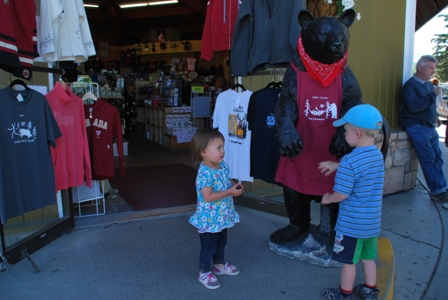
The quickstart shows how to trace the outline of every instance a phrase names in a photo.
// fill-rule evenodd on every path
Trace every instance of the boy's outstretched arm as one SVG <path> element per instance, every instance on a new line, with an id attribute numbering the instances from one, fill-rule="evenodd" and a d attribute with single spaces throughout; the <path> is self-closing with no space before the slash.
<path id="1" fill-rule="evenodd" d="M 323 198 L 322 199 L 321 204 L 325 205 L 328 204 L 334 203 L 338 203 L 346 199 L 349 196 L 336 192 L 331 193 L 333 194 L 328 193 L 324 194 Z"/>
<path id="2" fill-rule="evenodd" d="M 339 166 L 339 164 L 338 162 L 330 161 L 324 161 L 319 163 L 318 168 L 322 174 L 323 173 L 326 177 L 327 176 L 331 174 L 336 171 Z"/>

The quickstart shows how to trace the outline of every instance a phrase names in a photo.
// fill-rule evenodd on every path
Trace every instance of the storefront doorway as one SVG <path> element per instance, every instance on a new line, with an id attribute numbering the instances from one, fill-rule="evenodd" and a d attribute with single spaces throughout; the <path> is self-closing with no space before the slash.
<path id="1" fill-rule="evenodd" d="M 145 134 L 141 132 L 129 132 L 126 136 L 126 140 L 128 149 L 128 153 L 124 158 L 125 166 L 127 170 L 134 168 L 149 166 L 155 166 L 162 167 L 165 165 L 178 165 L 182 164 L 187 166 L 191 166 L 191 160 L 188 150 L 180 152 L 170 152 L 162 145 L 146 138 Z M 170 199 L 166 199 L 166 206 L 152 211 L 137 210 L 133 210 L 128 202 L 133 199 L 127 199 L 120 192 L 113 183 L 121 180 L 121 177 L 118 173 L 113 180 L 109 180 L 111 187 L 112 193 L 105 193 L 105 200 L 106 207 L 104 215 L 75 218 L 75 226 L 80 227 L 89 226 L 95 224 L 101 224 L 111 222 L 118 219 L 123 220 L 127 218 L 133 218 L 137 215 L 141 216 L 150 215 L 154 213 L 163 214 L 168 214 L 183 209 L 187 209 L 186 207 L 182 208 L 177 207 L 170 204 Z M 126 176 L 132 176 L 131 172 L 127 172 Z M 173 181 L 173 189 L 178 188 Z M 120 161 L 116 158 L 116 165 Z M 158 193 L 156 186 L 154 193 Z M 125 180 L 132 180 L 129 177 Z M 191 188 L 194 189 L 194 182 Z"/>

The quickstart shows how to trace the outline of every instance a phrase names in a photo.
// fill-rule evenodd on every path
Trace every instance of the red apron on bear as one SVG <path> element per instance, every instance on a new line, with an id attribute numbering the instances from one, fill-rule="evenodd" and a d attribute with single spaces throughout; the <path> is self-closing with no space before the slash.
<path id="1" fill-rule="evenodd" d="M 329 146 L 336 129 L 332 123 L 339 118 L 340 110 L 342 103 L 342 72 L 339 73 L 332 83 L 325 87 L 321 85 L 309 76 L 307 72 L 300 71 L 291 63 L 293 68 L 297 74 L 297 95 L 298 121 L 296 125 L 296 129 L 302 137 L 304 147 L 301 154 L 296 157 L 292 161 L 287 157 L 280 157 L 275 180 L 280 183 L 294 190 L 304 194 L 322 196 L 327 192 L 331 192 L 334 184 L 334 173 L 328 176 L 323 175 L 318 168 L 319 162 L 330 160 L 335 161 L 335 156 L 330 154 L 329 150 Z"/>

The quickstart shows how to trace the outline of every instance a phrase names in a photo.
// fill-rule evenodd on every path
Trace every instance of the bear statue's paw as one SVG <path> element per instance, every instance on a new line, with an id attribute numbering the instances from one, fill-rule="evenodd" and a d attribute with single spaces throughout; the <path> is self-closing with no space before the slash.
<path id="1" fill-rule="evenodd" d="M 299 226 L 301 227 L 291 224 L 289 224 L 289 225 L 272 233 L 269 237 L 269 240 L 274 243 L 281 244 L 287 244 L 292 242 L 295 240 L 302 234 L 309 231 L 309 225 L 307 226 Z"/>
<path id="2" fill-rule="evenodd" d="M 294 131 L 294 134 L 285 134 L 282 136 L 278 138 L 277 143 L 279 147 L 279 149 L 280 155 L 290 157 L 288 158 L 293 158 L 301 154 L 302 150 L 304 147 L 304 145 L 301 137 L 293 127 Z"/>
<path id="3" fill-rule="evenodd" d="M 333 155 L 334 155 L 338 158 L 340 158 L 346 154 L 351 152 L 353 150 L 352 149 L 345 140 L 345 131 L 339 132 L 341 131 L 337 131 L 333 136 L 331 142 L 330 141 L 329 152 Z"/>

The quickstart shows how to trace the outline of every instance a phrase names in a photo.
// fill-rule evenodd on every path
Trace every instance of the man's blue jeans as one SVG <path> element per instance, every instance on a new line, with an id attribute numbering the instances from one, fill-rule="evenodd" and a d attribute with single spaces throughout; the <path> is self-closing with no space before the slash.
<path id="1" fill-rule="evenodd" d="M 417 157 L 419 161 L 422 171 L 432 197 L 446 191 L 447 187 L 446 179 L 443 170 L 443 164 L 442 153 L 439 144 L 439 136 L 437 130 L 420 124 L 416 124 L 405 129 L 412 141 L 415 148 Z"/>
<path id="2" fill-rule="evenodd" d="M 200 256 L 200 271 L 203 273 L 210 271 L 210 264 L 212 260 L 214 264 L 224 264 L 224 249 L 227 243 L 227 229 L 223 229 L 221 232 L 215 233 L 201 233 L 200 236 L 201 247 Z"/>

